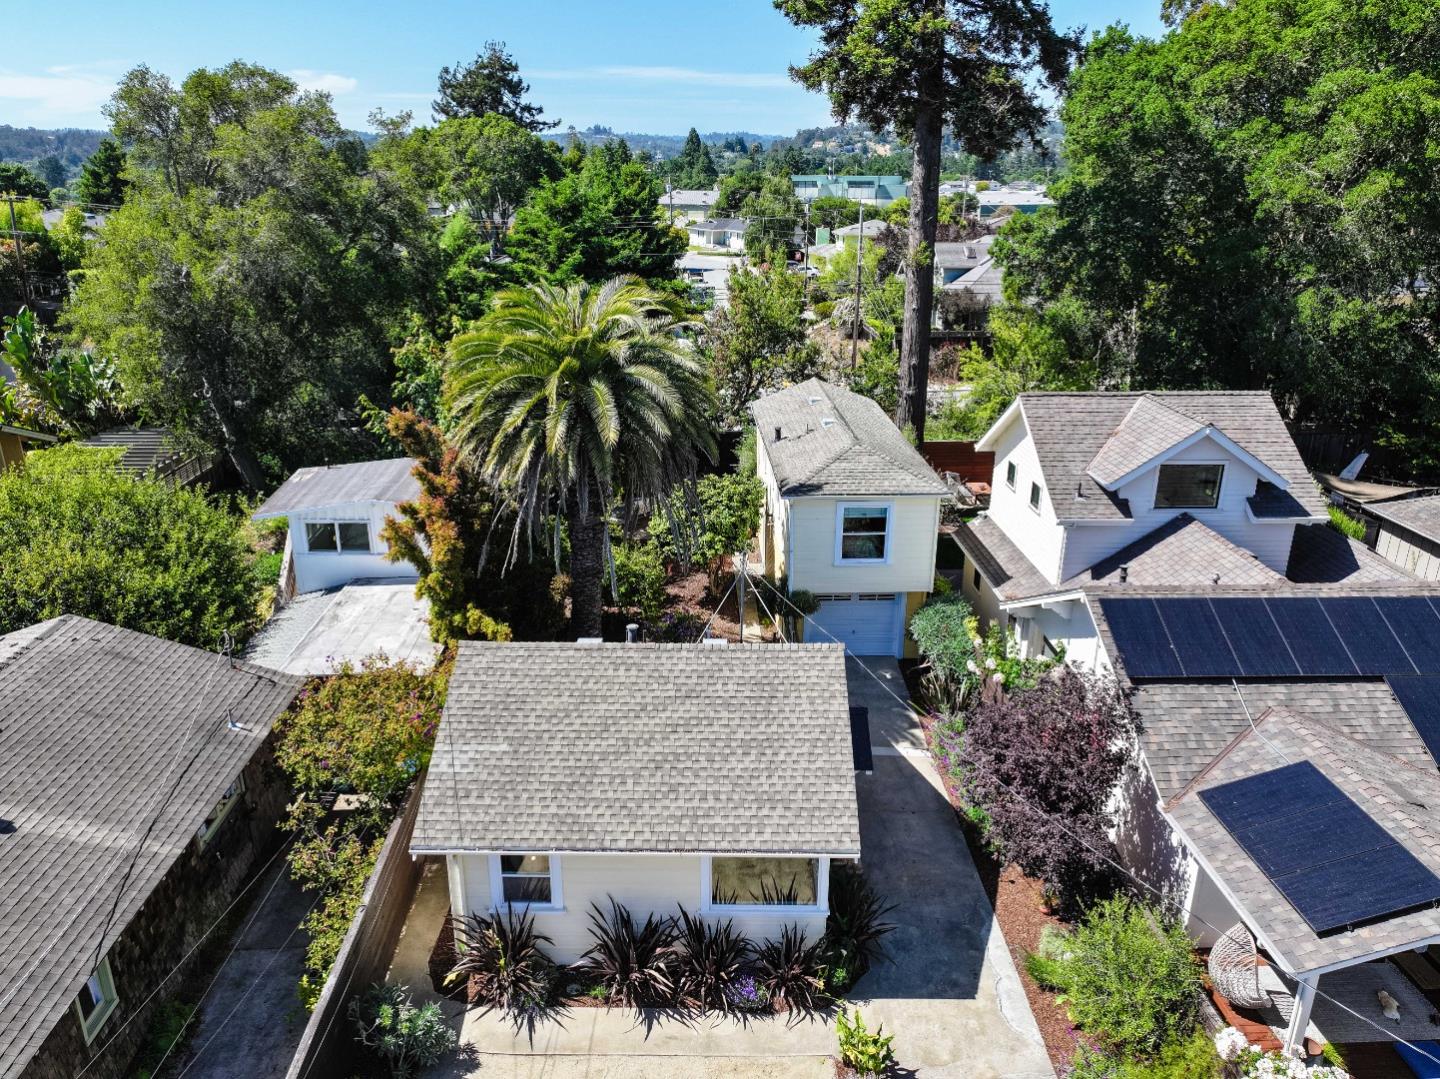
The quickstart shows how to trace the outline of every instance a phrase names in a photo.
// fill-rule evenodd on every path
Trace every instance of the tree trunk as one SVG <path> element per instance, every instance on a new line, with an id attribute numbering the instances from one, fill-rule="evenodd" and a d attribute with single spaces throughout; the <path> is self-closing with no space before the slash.
<path id="1" fill-rule="evenodd" d="M 202 376 L 201 381 L 206 402 L 220 430 L 226 455 L 246 486 L 253 491 L 261 491 L 264 486 L 264 476 L 257 459 L 239 438 L 237 428 L 228 408 L 221 405 L 219 400 L 207 377 Z"/>
<path id="2" fill-rule="evenodd" d="M 596 514 L 594 505 L 582 514 L 577 497 L 567 510 L 567 522 L 570 539 L 570 567 L 571 627 L 577 639 L 601 636 L 604 535 L 605 522 L 603 516 Z"/>
<path id="3" fill-rule="evenodd" d="M 913 427 L 917 441 L 923 441 L 926 413 L 934 280 L 934 246 L 937 228 L 942 117 L 939 105 L 944 79 L 938 63 L 932 71 L 921 75 L 920 95 L 922 104 L 916 114 L 909 219 L 905 298 L 896 423 L 903 430 L 908 424 Z"/>

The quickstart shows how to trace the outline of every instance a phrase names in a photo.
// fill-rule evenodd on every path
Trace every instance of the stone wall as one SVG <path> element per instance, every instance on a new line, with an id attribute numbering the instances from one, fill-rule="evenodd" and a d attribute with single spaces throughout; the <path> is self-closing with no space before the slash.
<path id="1" fill-rule="evenodd" d="M 203 848 L 192 840 L 108 952 L 119 1003 L 87 1047 L 74 1006 L 69 1006 L 24 1072 L 21 1079 L 71 1079 L 88 1066 L 85 1079 L 115 1079 L 130 1074 L 130 1064 L 146 1038 L 154 1011 L 176 991 L 188 971 L 176 968 L 276 849 L 282 838 L 279 825 L 290 797 L 286 778 L 274 760 L 273 733 L 243 770 L 246 791 Z M 253 892 L 236 906 L 240 914 L 255 897 Z"/>

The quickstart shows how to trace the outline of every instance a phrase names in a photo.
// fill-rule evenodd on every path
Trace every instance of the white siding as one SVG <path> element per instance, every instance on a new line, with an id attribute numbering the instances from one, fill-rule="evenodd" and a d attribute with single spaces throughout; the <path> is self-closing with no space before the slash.
<path id="1" fill-rule="evenodd" d="M 389 562 L 383 557 L 387 548 L 380 535 L 386 516 L 396 514 L 395 503 L 363 502 L 295 512 L 289 515 L 290 536 L 294 561 L 297 593 L 304 593 L 340 586 L 356 580 L 369 578 L 416 579 L 417 571 L 409 562 Z M 306 545 L 306 522 L 356 522 L 367 522 L 370 534 L 371 552 L 310 552 Z"/>
<path id="2" fill-rule="evenodd" d="M 1063 650 L 1066 662 L 1086 670 L 1109 674 L 1112 669 L 1089 609 L 1081 598 L 1056 602 L 1048 606 L 1037 605 L 1016 609 L 1011 615 L 1022 622 L 1017 630 L 1025 656 L 1041 656 L 1045 639 Z"/>
<path id="3" fill-rule="evenodd" d="M 930 592 L 933 588 L 940 502 L 938 496 L 880 496 L 868 498 L 834 498 L 810 497 L 789 499 L 789 576 L 791 588 L 821 593 L 873 593 Z M 884 503 L 891 505 L 889 556 L 886 564 L 836 565 L 836 509 L 841 504 L 874 505 Z"/>
<path id="4" fill-rule="evenodd" d="M 1424 580 L 1440 581 L 1440 560 L 1431 553 L 1427 545 L 1417 541 L 1417 537 L 1408 530 L 1382 520 L 1376 538 L 1376 552 L 1394 564 Z"/>
<path id="5" fill-rule="evenodd" d="M 700 855 L 657 855 L 559 854 L 564 910 L 535 912 L 536 928 L 553 939 L 553 945 L 544 950 L 559 963 L 573 963 L 592 945 L 590 913 L 592 902 L 608 914 L 610 896 L 627 907 L 641 921 L 648 914 L 670 917 L 682 905 L 693 914 L 700 911 L 702 900 L 701 871 L 702 860 Z M 787 916 L 774 914 L 728 913 L 717 917 L 733 920 L 737 928 L 755 943 L 778 935 L 784 925 L 799 924 L 811 938 L 824 932 L 825 915 L 813 913 Z M 490 904 L 489 857 L 484 855 L 450 855 L 450 860 L 461 864 L 466 899 L 472 913 L 488 914 Z"/>
<path id="6" fill-rule="evenodd" d="M 994 448 L 996 465 L 991 485 L 992 490 L 988 514 L 1037 569 L 1052 583 L 1058 582 L 1064 531 L 1056 520 L 1046 483 L 1026 427 L 1018 410 L 1014 418 L 1000 435 Z M 1029 506 L 1030 486 L 1032 482 L 1041 484 L 1042 492 L 1039 512 Z M 1007 482 L 1007 466 L 1012 463 L 1016 466 L 1016 480 L 1013 490 Z"/>
<path id="7" fill-rule="evenodd" d="M 1158 468 L 1151 468 L 1121 488 L 1116 494 L 1129 501 L 1132 517 L 1129 521 L 1073 525 L 1067 528 L 1063 556 L 1062 579 L 1079 573 L 1145 535 L 1182 512 L 1188 513 L 1238 546 L 1250 552 L 1271 569 L 1283 574 L 1288 564 L 1294 529 L 1293 522 L 1256 523 L 1248 517 L 1246 500 L 1254 494 L 1259 476 L 1254 470 L 1209 439 L 1203 439 L 1169 460 L 1178 463 L 1220 463 L 1225 466 L 1219 502 L 1215 509 L 1158 509 L 1154 507 Z"/>

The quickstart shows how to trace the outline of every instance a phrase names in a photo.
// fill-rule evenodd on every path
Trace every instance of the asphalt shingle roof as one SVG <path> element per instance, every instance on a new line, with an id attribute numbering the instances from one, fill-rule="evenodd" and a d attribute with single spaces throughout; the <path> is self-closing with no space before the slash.
<path id="1" fill-rule="evenodd" d="M 411 846 L 418 850 L 643 852 L 647 851 L 750 852 L 859 855 L 859 833 L 843 648 L 837 645 L 704 646 L 698 645 L 463 642 L 456 660 Z"/>
<path id="2" fill-rule="evenodd" d="M 813 378 L 762 397 L 749 406 L 782 496 L 824 495 L 855 496 L 884 495 L 947 495 L 946 485 L 875 402 L 849 390 Z M 775 439 L 776 427 L 782 432 L 779 440 Z"/>
<path id="3" fill-rule="evenodd" d="M 210 810 L 263 743 L 273 722 L 299 690 L 300 680 L 132 631 L 70 615 L 0 637 L 0 819 L 0 962 L 0 1076 L 18 1075 L 62 1015 L 92 970 L 189 843 Z M 140 838 L 153 819 L 155 825 L 141 847 Z"/>
<path id="4" fill-rule="evenodd" d="M 338 465 L 301 468 L 291 475 L 251 517 L 255 519 L 283 516 L 292 512 L 348 503 L 369 502 L 398 503 L 415 499 L 420 493 L 419 482 L 412 474 L 414 463 L 409 457 Z"/>
<path id="5" fill-rule="evenodd" d="M 1344 535 L 1328 524 L 1296 525 L 1286 576 L 1296 584 L 1376 584 L 1399 585 L 1419 583 L 1417 578 L 1387 560 L 1364 545 Z"/>
<path id="6" fill-rule="evenodd" d="M 1102 485 L 1112 486 L 1119 480 L 1185 439 L 1204 429 L 1204 424 L 1161 402 L 1151 394 L 1144 394 L 1136 400 L 1122 422 L 1096 453 L 1087 470 L 1088 474 Z"/>
<path id="7" fill-rule="evenodd" d="M 1283 964 L 1296 974 L 1333 964 L 1349 962 L 1440 935 L 1440 909 L 1433 908 L 1389 918 L 1368 926 L 1318 937 L 1198 797 L 1201 790 L 1301 761 L 1309 761 L 1404 847 L 1430 869 L 1440 873 L 1440 777 L 1432 763 L 1421 767 L 1349 736 L 1340 726 L 1280 708 L 1256 717 L 1256 734 L 1247 725 L 1225 753 L 1171 806 L 1171 816 L 1191 846 L 1198 850 L 1241 902 L 1260 934 L 1276 949 Z"/>
<path id="8" fill-rule="evenodd" d="M 1378 518 L 1398 525 L 1434 542 L 1440 543 L 1440 495 L 1429 495 L 1418 497 L 1367 503 L 1366 510 Z"/>
<path id="9" fill-rule="evenodd" d="M 123 453 L 116 466 L 123 471 L 138 474 L 155 473 L 164 477 L 179 470 L 197 459 L 197 455 L 187 452 L 176 445 L 169 429 L 163 427 L 143 426 L 122 426 L 105 431 L 83 440 L 84 445 L 102 448 L 120 448 Z"/>
<path id="10" fill-rule="evenodd" d="M 1143 396 L 1195 420 L 1213 426 L 1288 481 L 1289 491 L 1306 513 L 1323 517 L 1326 508 L 1269 393 L 1263 391 L 1203 392 L 1110 393 L 1035 392 L 1022 394 L 1019 399 L 1057 517 L 1063 520 L 1120 520 L 1130 517 L 1129 504 L 1106 491 L 1086 472 L 1092 461 L 1125 420 L 1137 400 Z"/>

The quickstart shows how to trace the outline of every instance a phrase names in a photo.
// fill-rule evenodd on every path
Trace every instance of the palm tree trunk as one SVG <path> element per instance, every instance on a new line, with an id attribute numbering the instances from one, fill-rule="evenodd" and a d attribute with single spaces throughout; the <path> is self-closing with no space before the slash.
<path id="1" fill-rule="evenodd" d="M 934 278 L 933 256 L 938 214 L 938 195 L 942 118 L 939 106 L 944 76 L 937 62 L 933 71 L 921 75 L 920 106 L 916 112 L 908 238 L 907 267 L 900 365 L 900 381 L 896 423 L 903 430 L 908 424 L 913 427 L 917 441 L 923 441 L 926 416 Z"/>
<path id="2" fill-rule="evenodd" d="M 584 512 L 580 507 L 580 499 L 576 498 L 566 511 L 570 540 L 570 567 L 571 627 L 577 639 L 601 636 L 604 534 L 605 522 L 603 516 L 596 513 L 593 501 Z"/>

